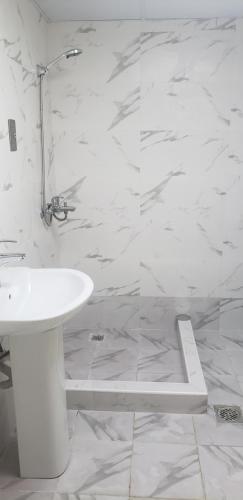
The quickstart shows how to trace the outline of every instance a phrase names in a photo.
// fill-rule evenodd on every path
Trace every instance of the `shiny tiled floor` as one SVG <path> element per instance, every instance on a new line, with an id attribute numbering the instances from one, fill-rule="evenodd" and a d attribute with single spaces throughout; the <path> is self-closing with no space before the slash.
<path id="1" fill-rule="evenodd" d="M 112 328 L 99 330 L 92 329 L 78 330 L 74 330 L 66 334 L 64 338 L 65 356 L 66 377 L 73 379 L 116 380 L 163 381 L 168 381 L 179 382 L 184 381 L 185 377 L 182 357 L 177 332 L 173 329 L 162 331 L 158 329 L 138 329 L 130 330 Z M 91 341 L 92 334 L 102 333 L 104 337 L 104 341 Z"/>
<path id="2" fill-rule="evenodd" d="M 16 442 L 12 443 L 2 458 L 0 465 L 0 500 L 124 500 L 132 499 L 211 500 L 243 500 L 243 424 L 218 423 L 215 419 L 212 406 L 216 403 L 227 404 L 238 404 L 243 408 L 243 332 L 241 331 L 243 302 L 231 303 L 230 309 L 219 314 L 216 323 L 214 317 L 207 312 L 198 319 L 195 335 L 202 364 L 209 390 L 209 404 L 208 413 L 204 415 L 172 415 L 168 414 L 70 411 L 69 416 L 71 457 L 69 466 L 61 478 L 50 480 L 22 480 L 18 478 L 18 468 Z M 153 355 L 160 343 L 159 329 L 147 325 L 145 339 L 138 342 L 145 342 L 145 356 Z M 121 325 L 112 325 L 110 340 L 115 343 L 118 351 L 123 349 L 122 341 L 133 344 L 133 336 L 129 341 L 126 328 Z M 82 347 L 84 328 L 80 334 L 74 328 L 75 334 L 72 339 L 73 344 L 71 357 L 76 356 Z M 168 330 L 168 339 L 162 331 L 162 337 L 170 352 L 178 351 L 173 339 Z M 96 362 L 92 369 L 101 369 L 102 363 L 97 361 L 101 353 L 96 353 Z M 137 335 L 144 337 L 144 331 L 130 328 Z M 140 354 L 144 349 L 131 348 L 131 352 Z M 176 357 L 173 357 L 170 368 L 172 375 Z M 120 332 L 114 338 L 114 328 Z M 87 334 L 94 327 L 87 327 Z M 122 370 L 124 366 L 122 361 L 119 366 Z M 102 351 L 101 360 L 106 356 Z M 114 353 L 114 344 L 110 350 Z M 155 332 L 155 339 L 150 343 Z"/>

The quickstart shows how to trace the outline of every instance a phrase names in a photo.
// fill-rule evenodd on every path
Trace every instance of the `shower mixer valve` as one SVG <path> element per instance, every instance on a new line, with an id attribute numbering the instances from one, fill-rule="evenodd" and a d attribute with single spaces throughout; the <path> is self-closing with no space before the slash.
<path id="1" fill-rule="evenodd" d="M 50 225 L 51 222 L 53 217 L 59 221 L 61 221 L 61 222 L 66 220 L 69 212 L 73 212 L 76 208 L 73 206 L 69 206 L 65 200 L 65 198 L 61 196 L 53 196 L 50 203 L 47 203 L 46 208 L 44 213 L 42 213 L 42 217 L 45 219 L 47 224 Z M 64 214 L 60 218 L 59 214 Z"/>

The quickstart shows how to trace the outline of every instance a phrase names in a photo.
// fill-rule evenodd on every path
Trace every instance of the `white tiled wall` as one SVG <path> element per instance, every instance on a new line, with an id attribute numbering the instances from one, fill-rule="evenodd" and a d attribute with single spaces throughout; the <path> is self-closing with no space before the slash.
<path id="1" fill-rule="evenodd" d="M 59 242 L 62 265 L 76 267 L 89 273 L 95 281 L 96 295 L 140 294 L 144 296 L 204 296 L 241 297 L 243 274 L 243 201 L 243 146 L 242 135 L 243 111 L 243 20 L 213 19 L 209 20 L 94 22 L 76 22 L 51 24 L 49 28 L 49 56 L 55 56 L 65 49 L 77 46 L 83 49 L 83 56 L 62 63 L 48 75 L 51 99 L 54 160 L 58 192 L 64 191 L 78 208 L 67 223 L 59 226 Z"/>
<path id="2" fill-rule="evenodd" d="M 1 190 L 0 205 L 1 214 L 0 239 L 17 239 L 20 245 L 1 249 L 6 250 L 21 250 L 26 252 L 27 256 L 26 263 L 33 265 L 50 265 L 54 263 L 56 258 L 53 231 L 46 231 L 40 218 L 40 176 L 41 172 L 40 153 L 39 89 L 36 68 L 37 63 L 45 63 L 47 56 L 47 24 L 34 7 L 30 0 L 13 1 L 1 0 L 0 7 L 0 60 L 1 68 L 0 91 L 1 112 L 0 117 L 0 145 L 1 167 L 0 190 Z M 10 153 L 8 135 L 8 118 L 16 119 L 18 146 L 18 151 Z"/>
<path id="3" fill-rule="evenodd" d="M 26 265 L 38 266 L 53 265 L 57 260 L 54 234 L 52 230 L 47 231 L 42 224 L 40 217 L 40 174 L 41 170 L 40 155 L 39 100 L 39 91 L 36 70 L 37 63 L 44 63 L 47 58 L 47 24 L 35 8 L 30 0 L 0 0 L 0 157 L 1 161 L 0 172 L 0 210 L 1 214 L 0 225 L 0 239 L 18 239 L 18 245 L 1 245 L 1 251 L 22 251 L 27 253 Z M 12 408 L 11 396 L 8 390 L 0 390 L 0 454 L 4 445 L 4 441 L 9 431 L 9 425 Z M 10 153 L 8 137 L 8 118 L 16 120 L 18 144 L 18 151 Z"/>

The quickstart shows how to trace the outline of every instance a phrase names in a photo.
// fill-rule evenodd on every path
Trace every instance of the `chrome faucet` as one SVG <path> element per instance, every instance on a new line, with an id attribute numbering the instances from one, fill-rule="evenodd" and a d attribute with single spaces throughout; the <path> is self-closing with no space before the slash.
<path id="1" fill-rule="evenodd" d="M 6 260 L 11 259 L 23 260 L 26 256 L 26 254 L 24 253 L 0 253 L 0 259 Z M 0 240 L 0 243 L 19 243 L 15 240 Z"/>
<path id="2" fill-rule="evenodd" d="M 68 214 L 70 212 L 71 212 L 75 211 L 75 207 L 71 206 L 68 205 L 63 196 L 53 196 L 50 203 L 46 204 L 46 206 L 45 210 L 42 214 L 42 216 L 45 220 L 48 226 L 49 224 L 50 226 L 53 217 L 59 221 L 62 222 L 67 220 Z M 61 217 L 60 214 L 64 214 Z"/>

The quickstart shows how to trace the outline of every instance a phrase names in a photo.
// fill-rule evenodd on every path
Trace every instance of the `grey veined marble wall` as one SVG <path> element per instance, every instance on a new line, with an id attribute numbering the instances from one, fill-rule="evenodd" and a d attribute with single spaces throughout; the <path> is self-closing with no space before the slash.
<path id="1" fill-rule="evenodd" d="M 36 65 L 47 61 L 47 23 L 34 6 L 31 0 L 0 0 L 0 145 L 1 172 L 0 177 L 0 239 L 15 239 L 19 242 L 18 246 L 1 246 L 1 251 L 25 251 L 27 256 L 25 264 L 35 266 L 51 265 L 56 262 L 57 254 L 55 247 L 54 233 L 45 229 L 40 218 L 40 190 L 41 168 L 40 143 L 39 90 Z M 8 123 L 9 118 L 16 120 L 18 147 L 17 152 L 9 152 Z"/>
<path id="2" fill-rule="evenodd" d="M 45 63 L 47 59 L 47 25 L 30 0 L 0 0 L 0 214 L 0 239 L 16 239 L 20 243 L 15 246 L 1 245 L 1 251 L 24 251 L 27 255 L 25 264 L 35 266 L 53 265 L 56 261 L 57 255 L 55 247 L 55 239 L 52 231 L 46 231 L 40 219 L 40 174 L 41 170 L 40 151 L 39 106 L 39 94 L 36 67 L 37 63 Z M 9 367 L 5 366 L 0 368 L 0 456 L 4 448 L 7 440 L 14 427 L 14 413 L 9 380 Z M 18 143 L 18 151 L 10 153 L 8 135 L 8 118 L 16 119 Z"/>
<path id="3" fill-rule="evenodd" d="M 49 55 L 54 56 L 68 47 L 79 46 L 85 51 L 81 57 L 59 65 L 49 76 L 53 138 L 53 158 L 59 192 L 63 192 L 78 208 L 68 222 L 59 226 L 59 243 L 62 265 L 82 269 L 91 275 L 96 285 L 96 295 L 189 296 L 243 297 L 243 96 L 243 20 L 225 19 L 206 20 L 175 20 L 165 21 L 70 23 L 52 24 L 49 28 Z"/>

